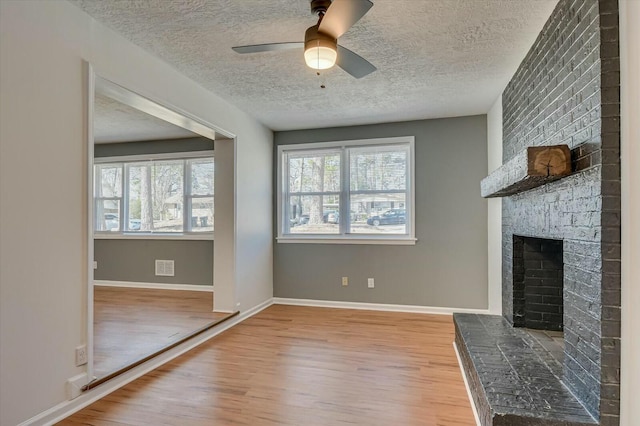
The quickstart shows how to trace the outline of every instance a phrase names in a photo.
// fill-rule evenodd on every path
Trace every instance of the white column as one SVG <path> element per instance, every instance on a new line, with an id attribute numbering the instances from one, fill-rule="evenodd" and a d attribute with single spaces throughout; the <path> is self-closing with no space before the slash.
<path id="1" fill-rule="evenodd" d="M 235 141 L 230 139 L 216 139 L 214 150 L 215 159 L 214 176 L 214 263 L 213 267 L 214 287 L 214 312 L 234 312 L 236 308 L 235 279 L 235 186 Z"/>

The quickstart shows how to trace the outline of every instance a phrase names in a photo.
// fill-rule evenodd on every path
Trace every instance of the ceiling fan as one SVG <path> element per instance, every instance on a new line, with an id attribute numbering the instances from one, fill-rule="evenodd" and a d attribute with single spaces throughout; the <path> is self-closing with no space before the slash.
<path id="1" fill-rule="evenodd" d="M 305 31 L 305 42 L 290 42 L 262 44 L 232 47 L 234 51 L 241 54 L 304 48 L 304 56 L 306 64 L 311 68 L 318 70 L 331 68 L 335 64 L 354 77 L 359 79 L 375 71 L 376 67 L 366 60 L 352 51 L 337 44 L 337 39 L 345 33 L 359 20 L 366 14 L 373 5 L 370 0 L 311 0 L 311 12 L 319 16 L 318 23 Z"/>

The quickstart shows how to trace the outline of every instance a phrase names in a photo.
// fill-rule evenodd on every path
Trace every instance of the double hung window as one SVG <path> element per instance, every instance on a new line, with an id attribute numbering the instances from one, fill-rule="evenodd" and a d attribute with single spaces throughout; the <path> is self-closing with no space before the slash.
<path id="1" fill-rule="evenodd" d="M 210 156 L 203 158 L 175 159 L 149 159 L 117 162 L 112 159 L 106 161 L 97 159 L 94 168 L 94 226 L 96 233 L 148 234 L 213 233 L 214 217 L 214 159 Z"/>
<path id="2" fill-rule="evenodd" d="M 414 137 L 392 138 L 294 145 L 282 145 L 278 148 L 279 166 L 279 208 L 278 217 L 280 242 L 306 242 L 391 243 L 410 244 L 414 242 L 414 200 L 413 163 Z"/>

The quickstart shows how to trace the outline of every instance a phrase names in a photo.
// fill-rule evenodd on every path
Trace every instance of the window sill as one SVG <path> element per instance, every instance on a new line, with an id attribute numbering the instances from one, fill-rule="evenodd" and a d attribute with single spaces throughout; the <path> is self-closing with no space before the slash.
<path id="1" fill-rule="evenodd" d="M 381 238 L 377 236 L 375 237 L 350 237 L 328 236 L 315 236 L 281 236 L 276 239 L 278 243 L 307 244 L 333 244 L 368 245 L 415 245 L 418 239 L 411 237 Z"/>
<path id="2" fill-rule="evenodd" d="M 129 233 L 94 233 L 94 240 L 209 240 L 214 241 L 214 233 L 192 234 L 173 234 Z"/>

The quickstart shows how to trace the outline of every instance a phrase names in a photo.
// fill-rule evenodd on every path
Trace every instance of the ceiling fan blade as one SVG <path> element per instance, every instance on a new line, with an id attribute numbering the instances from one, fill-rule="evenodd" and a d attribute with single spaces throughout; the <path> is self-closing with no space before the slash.
<path id="1" fill-rule="evenodd" d="M 363 77 L 377 70 L 377 68 L 365 59 L 350 50 L 338 45 L 338 53 L 336 63 L 339 66 L 345 71 L 358 79 Z"/>
<path id="2" fill-rule="evenodd" d="M 345 33 L 358 21 L 364 16 L 373 5 L 372 1 L 366 0 L 333 0 L 321 21 L 319 27 L 319 31 L 332 36 L 337 39 Z"/>
<path id="3" fill-rule="evenodd" d="M 265 44 L 251 45 L 232 47 L 234 51 L 241 54 L 273 51 L 286 50 L 298 48 L 304 48 L 304 42 L 284 42 L 282 43 L 271 43 Z"/>

